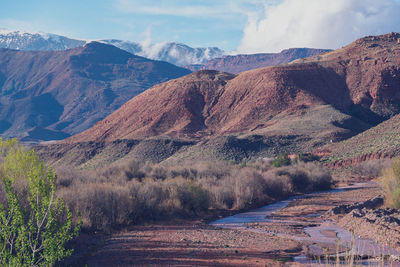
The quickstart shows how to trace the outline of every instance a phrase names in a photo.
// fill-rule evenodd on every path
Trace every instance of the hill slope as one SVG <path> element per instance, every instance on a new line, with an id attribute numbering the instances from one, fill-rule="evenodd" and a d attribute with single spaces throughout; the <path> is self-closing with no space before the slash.
<path id="1" fill-rule="evenodd" d="M 190 73 L 187 69 L 180 68 L 165 62 L 155 61 L 136 56 L 112 46 L 94 42 L 78 48 L 62 51 L 21 51 L 5 49 L 0 49 L 0 134 L 4 137 L 17 137 L 26 140 L 44 140 L 61 139 L 89 128 L 97 121 L 102 119 L 118 108 L 129 99 L 155 84 Z"/>
<path id="2" fill-rule="evenodd" d="M 315 151 L 325 155 L 324 160 L 336 166 L 341 166 L 355 164 L 368 159 L 376 159 L 388 157 L 400 156 L 400 115 L 397 115 L 376 126 L 349 139 L 330 145 L 325 146 Z"/>

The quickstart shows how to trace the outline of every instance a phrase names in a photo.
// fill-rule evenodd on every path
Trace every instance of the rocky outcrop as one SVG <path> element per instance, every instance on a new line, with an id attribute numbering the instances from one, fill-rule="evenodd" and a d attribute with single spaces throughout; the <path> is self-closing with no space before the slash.
<path id="1" fill-rule="evenodd" d="M 351 212 L 360 213 L 363 211 L 365 212 L 365 210 L 375 209 L 382 206 L 384 202 L 384 197 L 380 195 L 364 202 L 360 202 L 348 205 L 342 205 L 335 207 L 326 212 L 330 215 L 346 214 Z"/>
<path id="2" fill-rule="evenodd" d="M 363 162 L 371 160 L 388 159 L 389 159 L 393 158 L 393 154 L 389 152 L 376 152 L 378 153 L 374 153 L 364 154 L 353 158 L 335 161 L 330 163 L 327 163 L 326 166 L 330 168 L 340 168 L 348 166 L 355 166 Z"/>
<path id="3" fill-rule="evenodd" d="M 363 237 L 378 241 L 379 243 L 399 249 L 400 247 L 400 211 L 398 210 L 388 208 L 370 209 L 362 208 L 364 209 L 355 209 L 339 220 L 339 225 L 350 230 L 352 230 L 357 234 Z"/>

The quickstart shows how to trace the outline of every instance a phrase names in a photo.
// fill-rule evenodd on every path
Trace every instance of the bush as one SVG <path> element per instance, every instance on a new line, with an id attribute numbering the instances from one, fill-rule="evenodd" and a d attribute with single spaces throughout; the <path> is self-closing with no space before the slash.
<path id="1" fill-rule="evenodd" d="M 253 206 L 264 202 L 266 195 L 264 194 L 265 182 L 261 174 L 249 169 L 243 169 L 236 174 L 235 181 L 234 193 L 235 197 L 235 209 L 241 209 Z"/>
<path id="2" fill-rule="evenodd" d="M 382 170 L 386 168 L 390 168 L 391 162 L 391 160 L 387 159 L 379 159 L 375 160 L 371 160 L 363 162 L 356 166 L 352 168 L 352 174 L 355 175 L 366 178 L 376 178 L 382 175 Z"/>
<path id="3" fill-rule="evenodd" d="M 187 213 L 191 213 L 192 212 L 196 213 L 199 211 L 204 211 L 208 209 L 209 207 L 210 201 L 208 192 L 200 186 L 192 184 L 189 184 L 180 189 L 179 195 L 179 199 L 182 204 L 182 206 Z"/>
<path id="4" fill-rule="evenodd" d="M 291 183 L 295 192 L 305 192 L 309 189 L 310 185 L 310 181 L 309 177 L 306 172 L 302 170 L 295 169 L 292 171 L 287 173 L 291 181 Z"/>
<path id="5" fill-rule="evenodd" d="M 293 187 L 289 178 L 287 175 L 277 175 L 275 171 L 274 170 L 270 170 L 264 173 L 263 172 L 264 181 L 265 179 L 265 184 L 264 193 L 270 197 L 276 199 L 281 199 L 286 198 L 291 194 L 293 193 Z"/>
<path id="6" fill-rule="evenodd" d="M 393 195 L 393 207 L 396 209 L 400 209 L 400 188 L 398 188 L 394 190 Z"/>
<path id="7" fill-rule="evenodd" d="M 306 162 L 306 163 L 308 162 L 319 161 L 320 159 L 320 157 L 314 154 L 310 153 L 300 153 L 298 156 L 299 161 Z"/>
<path id="8" fill-rule="evenodd" d="M 271 167 L 271 160 L 266 159 L 248 163 L 244 166 L 233 165 L 225 162 L 197 162 L 185 165 L 175 166 L 166 166 L 146 164 L 133 164 L 128 161 L 99 170 L 74 171 L 66 168 L 61 168 L 59 172 L 60 178 L 60 184 L 59 195 L 63 197 L 71 209 L 82 214 L 83 226 L 86 229 L 108 231 L 114 229 L 141 222 L 178 217 L 196 216 L 210 209 L 243 209 L 257 206 L 268 203 L 274 199 L 283 199 L 295 193 L 327 189 L 331 183 L 331 176 L 318 165 L 314 163 L 300 163 L 289 166 L 284 166 L 277 169 Z M 134 169 L 135 175 L 125 175 L 127 169 Z"/>
<path id="9" fill-rule="evenodd" d="M 93 229 L 106 231 L 106 232 L 121 225 L 126 225 L 130 223 L 129 215 L 133 207 L 133 201 L 130 196 L 128 188 L 120 186 L 114 186 L 110 184 L 87 184 L 77 187 L 73 187 L 67 190 L 61 190 L 59 194 L 63 197 L 70 208 L 81 215 L 82 221 L 82 226 L 87 229 Z"/>
<path id="10" fill-rule="evenodd" d="M 0 261 L 3 266 L 52 266 L 57 262 L 70 255 L 73 251 L 66 248 L 66 244 L 79 232 L 79 226 L 72 227 L 71 211 L 65 207 L 62 199 L 56 197 L 56 176 L 54 171 L 45 167 L 33 150 L 27 151 L 15 140 L 3 141 L 0 137 L 0 152 L 1 162 L 0 167 L 1 189 L 3 197 L 0 204 Z"/>
<path id="11" fill-rule="evenodd" d="M 280 168 L 276 171 L 277 175 L 282 176 L 282 175 L 288 177 L 295 192 L 311 192 L 321 190 L 327 190 L 331 187 L 332 183 L 332 178 L 329 172 L 325 169 L 324 169 L 319 165 L 315 163 L 306 163 L 300 162 L 294 165 Z"/>
<path id="12" fill-rule="evenodd" d="M 287 153 L 281 153 L 272 161 L 272 164 L 274 167 L 278 167 L 287 166 L 291 164 L 291 160 L 288 155 Z"/>
<path id="13" fill-rule="evenodd" d="M 385 200 L 386 205 L 399 209 L 400 207 L 400 159 L 396 158 L 397 159 L 393 159 L 391 168 L 387 168 L 382 171 L 382 176 L 380 180 L 382 186 L 384 190 Z"/>

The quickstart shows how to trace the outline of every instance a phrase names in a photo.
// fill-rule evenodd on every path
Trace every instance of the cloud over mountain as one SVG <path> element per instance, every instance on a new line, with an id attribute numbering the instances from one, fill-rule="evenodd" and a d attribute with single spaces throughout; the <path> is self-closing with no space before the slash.
<path id="1" fill-rule="evenodd" d="M 301 47 L 338 48 L 355 39 L 367 35 L 375 35 L 395 31 L 400 31 L 400 2 L 396 0 L 337 0 L 333 1 L 329 0 L 284 0 L 277 5 L 265 4 L 265 12 L 261 17 L 255 13 L 249 13 L 249 18 L 248 23 L 243 32 L 243 37 L 237 51 L 243 53 L 272 52 L 277 52 L 290 47 Z"/>

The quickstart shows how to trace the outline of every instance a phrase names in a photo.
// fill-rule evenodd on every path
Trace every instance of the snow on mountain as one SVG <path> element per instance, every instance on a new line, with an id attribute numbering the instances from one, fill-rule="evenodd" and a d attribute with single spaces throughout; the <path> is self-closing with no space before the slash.
<path id="1" fill-rule="evenodd" d="M 5 48 L 21 50 L 29 50 L 33 51 L 42 50 L 64 50 L 79 47 L 84 45 L 87 41 L 81 40 L 71 39 L 66 37 L 54 34 L 42 33 L 32 33 L 21 31 L 13 31 L 5 29 L 0 29 L 0 48 Z"/>
<path id="2" fill-rule="evenodd" d="M 128 52 L 151 59 L 165 61 L 180 66 L 184 66 L 194 64 L 202 64 L 213 58 L 220 57 L 226 54 L 220 49 L 215 47 L 203 48 L 193 48 L 184 44 L 169 42 L 153 44 L 146 43 L 139 43 L 114 39 L 100 40 L 100 42 L 113 45 Z M 45 33 L 33 33 L 21 31 L 15 31 L 0 28 L 0 48 L 5 48 L 21 50 L 64 50 L 79 47 L 84 45 L 89 41 L 68 38 L 60 35 Z"/>
<path id="3" fill-rule="evenodd" d="M 173 64 L 180 66 L 185 66 L 191 64 L 202 64 L 206 62 L 211 59 L 223 56 L 226 53 L 220 49 L 215 47 L 199 48 L 193 48 L 181 43 L 167 42 L 152 44 L 143 43 L 141 44 L 133 42 L 112 39 L 110 40 L 100 40 L 102 42 L 116 46 L 131 53 L 133 53 L 150 59 L 166 61 Z"/>

